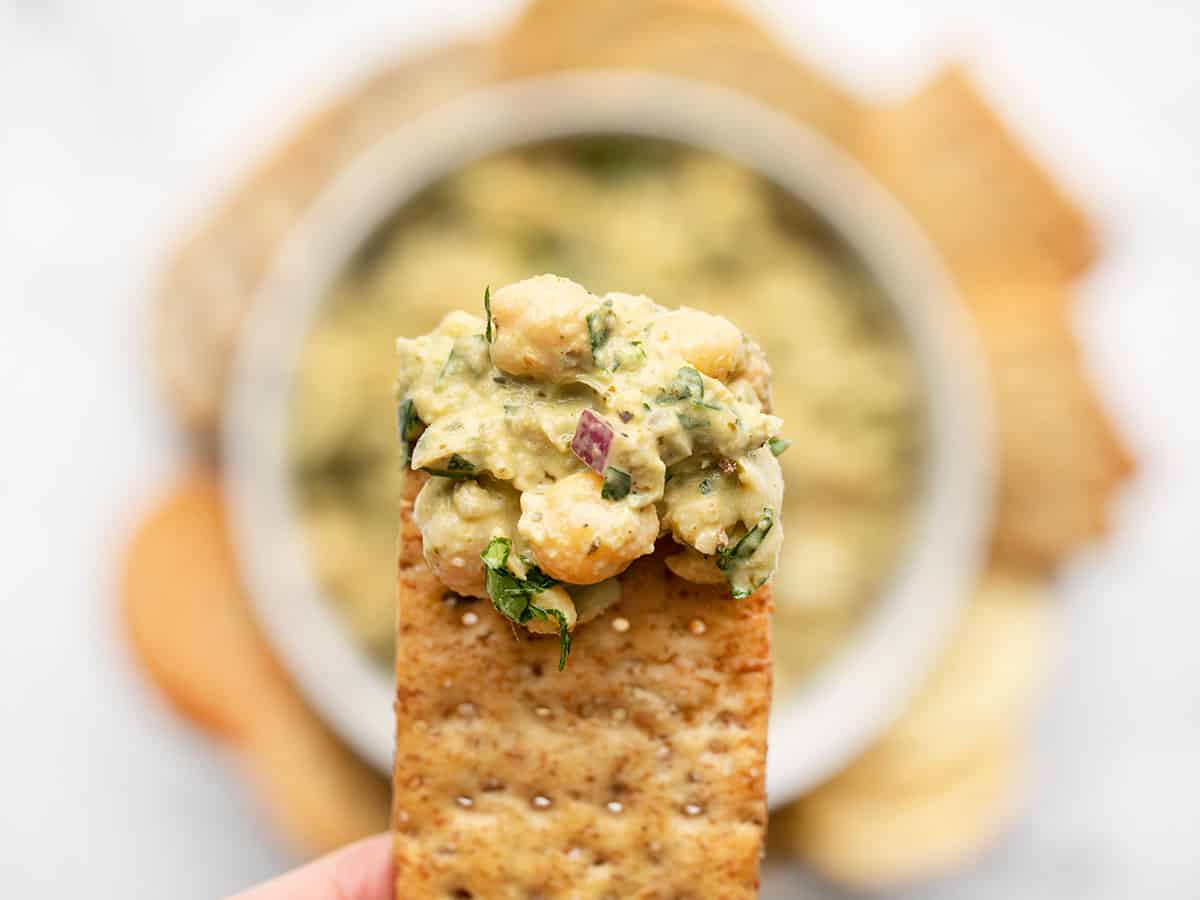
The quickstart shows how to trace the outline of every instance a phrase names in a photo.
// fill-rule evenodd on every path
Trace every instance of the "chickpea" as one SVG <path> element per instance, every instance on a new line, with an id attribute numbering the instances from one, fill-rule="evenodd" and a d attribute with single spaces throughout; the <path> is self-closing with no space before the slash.
<path id="1" fill-rule="evenodd" d="M 470 521 L 477 520 L 503 513 L 505 505 L 505 497 L 498 491 L 488 489 L 473 481 L 462 481 L 451 489 L 453 508 L 465 520 Z"/>
<path id="2" fill-rule="evenodd" d="M 575 626 L 577 621 L 577 613 L 576 608 L 569 594 L 561 586 L 556 586 L 535 595 L 531 600 L 534 605 L 547 610 L 555 610 L 562 613 L 566 620 L 568 630 L 572 630 Z M 534 616 L 526 624 L 529 631 L 541 634 L 559 634 L 559 624 L 556 618 L 544 619 Z"/>
<path id="3" fill-rule="evenodd" d="M 757 400 L 764 412 L 771 413 L 773 409 L 771 389 L 771 371 L 764 353 L 756 343 L 747 340 L 744 364 L 731 386 L 735 394 L 748 403 Z M 746 390 L 740 390 L 743 386 Z"/>
<path id="4" fill-rule="evenodd" d="M 492 322 L 494 331 L 491 352 L 492 362 L 500 369 L 512 375 L 564 382 L 591 365 L 591 350 L 587 327 L 587 315 L 599 306 L 599 299 L 574 282 L 552 275 L 541 275 L 501 288 L 491 298 Z"/>
<path id="5" fill-rule="evenodd" d="M 704 556 L 690 548 L 685 548 L 684 552 L 667 557 L 665 561 L 666 565 L 671 572 L 680 578 L 693 583 L 708 585 L 723 584 L 726 580 L 724 574 L 720 571 L 712 557 Z"/>
<path id="6" fill-rule="evenodd" d="M 726 380 L 743 365 L 745 353 L 744 341 L 740 330 L 725 318 L 684 307 L 664 314 L 652 324 L 648 340 L 677 347 L 686 360 L 704 374 L 722 381 Z"/>
<path id="7" fill-rule="evenodd" d="M 593 584 L 619 574 L 635 559 L 652 551 L 659 531 L 658 516 L 652 505 L 637 510 L 625 503 L 609 501 L 601 498 L 602 479 L 588 469 L 521 495 L 521 515 L 517 529 L 529 544 L 539 566 L 553 578 L 573 584 Z"/>
<path id="8" fill-rule="evenodd" d="M 473 481 L 454 481 L 443 478 L 431 478 L 422 488 L 415 501 L 414 518 L 422 533 L 425 559 L 435 576 L 449 589 L 464 596 L 487 597 L 484 567 L 480 556 L 493 536 L 514 534 L 519 511 L 516 491 L 494 482 L 492 487 L 485 487 Z"/>

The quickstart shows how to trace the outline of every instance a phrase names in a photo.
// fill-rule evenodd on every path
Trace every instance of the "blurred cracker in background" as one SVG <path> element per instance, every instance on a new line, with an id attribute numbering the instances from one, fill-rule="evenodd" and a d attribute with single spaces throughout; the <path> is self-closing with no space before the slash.
<path id="1" fill-rule="evenodd" d="M 639 2 L 597 3 L 586 0 L 536 0 L 497 43 L 496 56 L 499 75 L 509 77 L 583 68 L 639 69 L 706 82 L 739 91 L 800 119 L 845 147 L 853 143 L 860 125 L 861 105 L 852 95 L 816 69 L 803 64 L 756 21 L 737 6 L 717 0 L 643 0 Z"/>
<path id="2" fill-rule="evenodd" d="M 996 282 L 963 288 L 966 302 L 974 317 L 989 362 L 997 413 L 999 479 L 993 552 L 1002 560 L 1049 568 L 1086 543 L 1101 537 L 1110 529 L 1110 506 L 1121 483 L 1133 473 L 1134 463 L 1101 406 L 1089 379 L 1069 319 L 1073 297 L 1069 286 L 1052 280 Z"/>
<path id="3" fill-rule="evenodd" d="M 995 743 L 964 762 L 962 769 L 944 771 L 937 781 L 917 791 L 894 793 L 864 790 L 834 783 L 813 793 L 784 816 L 773 819 L 772 827 L 785 832 L 778 840 L 787 852 L 795 853 L 824 878 L 851 889 L 876 891 L 916 883 L 964 865 L 978 857 L 1018 813 L 1020 788 L 1020 737 Z"/>
<path id="4" fill-rule="evenodd" d="M 239 581 L 226 527 L 218 478 L 210 470 L 197 470 L 185 476 L 142 524 L 133 537 L 123 563 L 122 612 L 126 631 L 137 658 L 175 707 L 206 730 L 230 742 L 281 832 L 303 854 L 319 854 L 387 828 L 390 794 L 388 781 L 356 756 L 309 710 L 271 652 L 256 624 Z"/>
<path id="5" fill-rule="evenodd" d="M 962 863 L 983 849 L 1017 810 L 1023 737 L 1052 659 L 1053 616 L 1043 581 L 1034 574 L 997 569 L 983 579 L 942 659 L 907 710 L 879 740 L 847 768 L 772 820 L 771 844 L 776 851 L 797 855 L 831 880 L 861 888 L 875 888 L 914 881 Z"/>
<path id="6" fill-rule="evenodd" d="M 893 106 L 877 108 L 864 123 L 859 150 L 862 160 L 924 228 L 959 281 L 1008 277 L 1069 279 L 1084 272 L 1098 255 L 1098 241 L 1084 212 L 1050 178 L 987 105 L 961 65 L 944 68 L 913 96 Z"/>
<path id="7" fill-rule="evenodd" d="M 318 194 L 351 159 L 403 122 L 486 81 L 490 58 L 479 45 L 461 43 L 445 47 L 378 71 L 300 126 L 273 155 L 244 176 L 221 205 L 207 214 L 171 254 L 155 294 L 152 339 L 155 368 L 172 408 L 202 446 L 211 450 L 220 419 L 228 370 L 242 321 L 283 238 L 298 221 Z"/>

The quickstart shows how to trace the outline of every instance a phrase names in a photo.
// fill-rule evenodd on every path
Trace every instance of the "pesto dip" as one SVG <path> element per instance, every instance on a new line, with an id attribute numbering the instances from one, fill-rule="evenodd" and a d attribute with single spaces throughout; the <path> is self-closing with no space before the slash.
<path id="1" fill-rule="evenodd" d="M 783 418 L 793 447 L 779 459 L 789 490 L 781 521 L 787 536 L 773 583 L 775 691 L 788 692 L 838 653 L 868 614 L 907 543 L 922 462 L 923 396 L 909 342 L 882 289 L 846 244 L 795 198 L 737 162 L 688 146 L 604 134 L 509 149 L 454 170 L 407 202 L 367 241 L 331 286 L 303 345 L 289 415 L 289 464 L 293 504 L 321 590 L 347 631 L 385 667 L 391 666 L 395 615 L 396 514 L 404 477 L 396 453 L 394 336 L 429 333 L 451 310 L 479 310 L 484 285 L 497 286 L 555 271 L 598 292 L 633 288 L 672 308 L 684 305 L 731 318 L 763 348 L 772 366 L 773 412 Z"/>
<path id="2" fill-rule="evenodd" d="M 485 316 L 451 312 L 429 335 L 399 339 L 398 418 L 403 464 L 431 475 L 416 498 L 414 512 L 429 567 L 448 589 L 462 595 L 490 599 L 502 614 L 534 631 L 558 633 L 565 665 L 572 630 L 620 598 L 613 579 L 667 536 L 678 546 L 665 562 L 677 576 L 699 583 L 727 584 L 734 599 L 746 597 L 769 580 L 777 564 L 783 533 L 780 516 L 784 482 L 777 457 L 786 447 L 780 419 L 770 414 L 769 371 L 762 351 L 726 318 L 684 307 L 668 310 L 647 297 L 613 292 L 598 297 L 569 279 L 541 274 L 485 294 Z"/>

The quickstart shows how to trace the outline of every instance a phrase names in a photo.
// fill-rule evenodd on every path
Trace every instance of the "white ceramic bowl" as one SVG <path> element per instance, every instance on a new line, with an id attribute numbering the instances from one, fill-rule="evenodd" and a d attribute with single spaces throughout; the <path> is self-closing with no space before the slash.
<path id="1" fill-rule="evenodd" d="M 923 382 L 926 422 L 923 492 L 913 519 L 909 548 L 856 635 L 832 661 L 774 708 L 767 782 L 772 806 L 785 801 L 835 771 L 893 719 L 926 671 L 973 584 L 986 538 L 992 482 L 988 403 L 977 346 L 931 249 L 898 206 L 850 160 L 808 129 L 738 94 L 689 82 L 649 74 L 594 72 L 536 78 L 484 90 L 422 116 L 366 153 L 332 184 L 289 237 L 249 318 L 235 365 L 222 443 L 235 543 L 256 610 L 270 640 L 313 708 L 367 760 L 386 771 L 392 762 L 392 676 L 358 649 L 324 598 L 313 576 L 290 496 L 286 462 L 288 399 L 301 346 L 319 302 L 357 248 L 396 208 L 434 180 L 482 156 L 537 140 L 612 132 L 676 140 L 722 154 L 763 173 L 824 217 L 858 253 L 885 290 L 910 338 Z"/>

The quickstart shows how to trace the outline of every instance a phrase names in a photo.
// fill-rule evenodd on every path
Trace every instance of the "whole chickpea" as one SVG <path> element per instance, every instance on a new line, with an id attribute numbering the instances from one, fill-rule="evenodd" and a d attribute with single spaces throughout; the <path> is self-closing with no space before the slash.
<path id="1" fill-rule="evenodd" d="M 541 275 L 501 288 L 491 298 L 492 331 L 491 358 L 496 367 L 514 376 L 565 382 L 591 366 L 591 350 L 587 328 L 587 315 L 599 305 L 600 300 L 578 284 L 554 275 Z"/>
<path id="2" fill-rule="evenodd" d="M 651 326 L 648 339 L 653 342 L 660 342 L 677 347 L 686 360 L 702 373 L 724 382 L 743 365 L 745 352 L 744 340 L 741 331 L 725 318 L 685 307 L 669 312 L 659 317 Z"/>
<path id="3" fill-rule="evenodd" d="M 653 505 L 636 510 L 626 503 L 605 500 L 601 496 L 602 479 L 588 469 L 521 495 L 521 515 L 518 525 L 519 532 L 529 544 L 539 566 L 552 577 L 573 584 L 593 584 L 619 574 L 635 559 L 652 551 L 659 531 L 658 517 Z"/>

